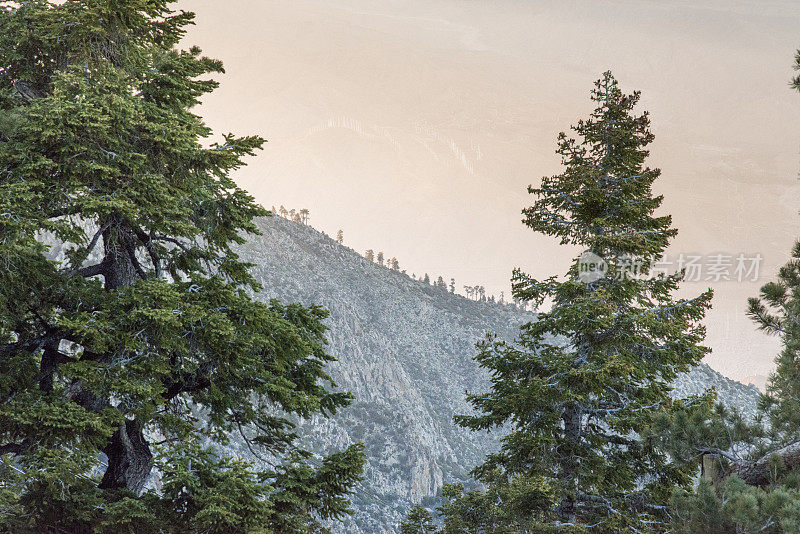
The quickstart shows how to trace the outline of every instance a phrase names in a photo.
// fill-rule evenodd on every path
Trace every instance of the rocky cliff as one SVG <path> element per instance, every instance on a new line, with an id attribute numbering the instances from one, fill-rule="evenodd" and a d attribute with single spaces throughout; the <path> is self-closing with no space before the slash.
<path id="1" fill-rule="evenodd" d="M 464 392 L 486 390 L 486 375 L 474 364 L 475 343 L 490 331 L 512 340 L 520 324 L 535 317 L 510 306 L 472 301 L 378 265 L 311 228 L 276 217 L 259 221 L 263 235 L 253 237 L 240 251 L 244 259 L 255 264 L 254 273 L 265 288 L 259 298 L 319 304 L 330 310 L 329 352 L 339 359 L 329 371 L 340 386 L 356 395 L 354 403 L 331 421 L 301 421 L 308 446 L 321 453 L 360 441 L 365 443 L 368 457 L 366 478 L 354 499 L 355 516 L 339 529 L 349 533 L 393 533 L 411 503 L 432 502 L 444 482 L 466 480 L 469 472 L 497 443 L 497 436 L 467 432 L 452 424 L 452 415 L 469 411 Z M 703 365 L 676 383 L 676 396 L 698 393 L 715 386 L 722 400 L 750 413 L 754 408 L 758 390 L 727 379 Z M 236 451 L 248 456 L 243 446 Z"/>

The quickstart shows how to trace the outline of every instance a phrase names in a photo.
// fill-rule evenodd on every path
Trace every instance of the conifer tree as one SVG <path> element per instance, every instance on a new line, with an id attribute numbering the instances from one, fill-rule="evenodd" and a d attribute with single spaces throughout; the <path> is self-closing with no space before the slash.
<path id="1" fill-rule="evenodd" d="M 343 230 L 339 229 L 337 233 L 336 240 L 339 244 L 343 244 Z"/>
<path id="2" fill-rule="evenodd" d="M 701 425 L 692 425 L 703 430 L 694 447 L 704 452 L 704 464 L 712 465 L 716 476 L 705 478 L 693 492 L 677 491 L 672 502 L 673 532 L 685 534 L 697 534 L 709 532 L 737 532 L 778 534 L 798 531 L 800 527 L 800 376 L 800 319 L 800 241 L 793 248 L 789 261 L 779 269 L 777 280 L 764 284 L 759 296 L 749 299 L 748 315 L 765 333 L 781 337 L 782 349 L 776 359 L 776 367 L 769 380 L 766 393 L 760 398 L 758 418 L 752 423 L 746 421 L 737 413 L 727 413 L 721 407 Z M 793 89 L 800 90 L 800 76 L 792 81 Z M 795 69 L 800 71 L 800 51 L 795 58 Z"/>
<path id="3" fill-rule="evenodd" d="M 800 441 L 800 353 L 800 273 L 800 240 L 793 247 L 790 260 L 779 270 L 777 281 L 767 283 L 761 289 L 759 298 L 749 298 L 748 314 L 762 331 L 781 338 L 782 350 L 776 359 L 776 368 L 770 377 L 767 387 L 767 393 L 762 399 L 762 409 L 769 418 L 770 428 L 785 441 Z"/>
<path id="4" fill-rule="evenodd" d="M 565 278 L 552 277 L 540 282 L 516 269 L 513 280 L 514 298 L 539 306 L 549 301 L 550 309 L 539 314 L 538 320 L 522 326 L 517 342 L 506 342 L 491 336 L 479 346 L 478 363 L 491 373 L 491 392 L 468 396 L 478 415 L 456 417 L 460 425 L 479 432 L 509 424 L 511 431 L 502 441 L 502 447 L 473 472 L 484 488 L 466 493 L 449 489 L 450 501 L 443 509 L 447 526 L 455 532 L 647 532 L 666 529 L 665 509 L 672 487 L 689 485 L 694 466 L 671 456 L 657 429 L 663 418 L 681 410 L 668 397 L 672 380 L 698 363 L 708 350 L 701 345 L 705 332 L 700 322 L 712 299 L 710 291 L 688 301 L 672 297 L 683 275 L 629 277 L 626 267 L 635 260 L 645 275 L 676 234 L 669 216 L 655 215 L 663 199 L 650 191 L 660 172 L 646 166 L 647 147 L 653 140 L 648 113 L 634 114 L 640 93 L 624 94 L 611 74 L 606 72 L 591 91 L 596 111 L 573 127 L 575 139 L 560 133 L 557 152 L 563 159 L 564 173 L 543 179 L 541 186 L 528 188 L 536 202 L 524 211 L 524 223 L 533 230 L 587 250 L 572 263 Z M 602 263 L 602 269 L 586 269 L 589 260 Z"/>
<path id="5" fill-rule="evenodd" d="M 367 259 L 369 261 L 373 262 L 375 259 L 374 251 L 372 249 L 368 249 L 365 253 L 365 259 Z"/>
<path id="6" fill-rule="evenodd" d="M 401 525 L 400 534 L 434 534 L 439 530 L 434 522 L 432 514 L 420 505 L 414 505 L 410 511 L 405 521 Z"/>
<path id="7" fill-rule="evenodd" d="M 0 526 L 11 532 L 190 532 L 319 531 L 321 519 L 337 519 L 347 512 L 347 498 L 362 469 L 363 456 L 359 445 L 316 461 L 298 447 L 290 416 L 330 415 L 349 403 L 349 394 L 335 391 L 324 366 L 334 359 L 325 352 L 324 309 L 253 301 L 248 292 L 259 288 L 231 246 L 243 242 L 242 233 L 257 233 L 253 218 L 267 213 L 228 176 L 263 144 L 262 138 L 225 135 L 218 144 L 210 141 L 211 131 L 192 111 L 218 84 L 206 76 L 222 72 L 221 62 L 201 56 L 199 48 L 177 49 L 194 15 L 171 10 L 167 0 L 68 0 L 60 2 L 33 0 L 0 6 L 0 413 L 0 461 L 19 475 L 3 488 Z M 245 463 L 219 456 L 219 448 L 238 435 L 255 453 L 270 457 L 269 471 L 259 473 Z M 63 258 L 54 260 L 41 240 L 45 235 L 62 244 Z M 156 465 L 161 476 L 160 491 L 146 489 Z"/>

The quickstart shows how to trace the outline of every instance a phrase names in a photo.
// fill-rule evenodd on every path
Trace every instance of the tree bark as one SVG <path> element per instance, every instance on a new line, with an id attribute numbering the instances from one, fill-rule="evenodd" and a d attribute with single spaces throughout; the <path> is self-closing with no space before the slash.
<path id="1" fill-rule="evenodd" d="M 143 426 L 139 419 L 128 420 L 119 427 L 103 450 L 108 458 L 108 467 L 99 486 L 102 489 L 126 488 L 138 494 L 142 491 L 153 466 L 153 456 L 143 432 Z M 129 287 L 136 283 L 140 278 L 135 257 L 137 239 L 132 229 L 119 218 L 114 217 L 104 224 L 103 238 L 104 244 L 103 274 L 107 291 Z"/>
<path id="2" fill-rule="evenodd" d="M 756 460 L 752 461 L 738 463 L 734 463 L 731 469 L 731 473 L 736 475 L 749 485 L 762 487 L 770 484 L 770 461 L 774 455 L 781 458 L 786 469 L 795 469 L 800 468 L 800 441 L 785 446 Z"/>
<path id="3" fill-rule="evenodd" d="M 103 451 L 108 458 L 108 467 L 99 486 L 102 489 L 114 489 L 123 488 L 128 489 L 138 494 L 142 491 L 153 466 L 153 457 L 147 441 L 144 436 L 142 423 L 137 419 L 127 421 L 120 425 Z"/>
<path id="4" fill-rule="evenodd" d="M 105 257 L 103 261 L 104 267 L 103 272 L 106 289 L 113 290 L 132 286 L 139 279 L 134 257 L 137 239 L 132 230 L 121 221 L 115 221 L 109 225 L 103 233 Z"/>
<path id="5" fill-rule="evenodd" d="M 578 458 L 577 454 L 581 439 L 583 414 L 580 405 L 573 403 L 565 408 L 562 417 L 564 425 L 564 436 L 567 447 L 561 452 L 563 456 L 562 465 L 562 476 L 570 494 L 561 501 L 559 507 L 559 513 L 564 521 L 574 523 L 577 518 L 576 496 L 577 492 Z"/>

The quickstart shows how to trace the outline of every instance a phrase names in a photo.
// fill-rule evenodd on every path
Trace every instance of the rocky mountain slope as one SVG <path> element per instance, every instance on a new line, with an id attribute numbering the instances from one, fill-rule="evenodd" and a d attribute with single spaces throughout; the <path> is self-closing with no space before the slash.
<path id="1" fill-rule="evenodd" d="M 475 343 L 490 331 L 512 340 L 520 324 L 535 318 L 510 306 L 472 301 L 426 284 L 369 261 L 312 228 L 275 217 L 258 221 L 264 235 L 252 237 L 240 251 L 242 258 L 255 264 L 254 273 L 265 288 L 259 298 L 319 304 L 330 310 L 329 351 L 339 359 L 329 370 L 339 385 L 355 395 L 355 402 L 331 421 L 301 421 L 308 445 L 319 454 L 357 441 L 365 442 L 368 458 L 366 477 L 354 499 L 355 516 L 338 530 L 349 533 L 393 533 L 411 503 L 432 502 L 443 483 L 468 479 L 468 473 L 497 443 L 497 435 L 466 432 L 452 424 L 452 415 L 469 411 L 464 392 L 486 390 L 486 377 L 472 360 Z M 703 365 L 676 383 L 676 396 L 684 396 L 715 387 L 725 402 L 750 413 L 754 408 L 758 390 L 730 380 Z M 233 451 L 248 456 L 244 444 Z"/>

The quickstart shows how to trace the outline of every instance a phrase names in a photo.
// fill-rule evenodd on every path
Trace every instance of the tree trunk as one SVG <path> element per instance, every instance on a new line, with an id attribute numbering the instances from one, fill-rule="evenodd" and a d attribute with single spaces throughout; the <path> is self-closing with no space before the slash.
<path id="1" fill-rule="evenodd" d="M 573 523 L 577 520 L 576 497 L 578 488 L 577 479 L 579 466 L 578 459 L 578 451 L 581 439 L 583 414 L 580 405 L 573 403 L 565 408 L 562 418 L 564 425 L 564 436 L 566 447 L 561 453 L 564 457 L 562 461 L 562 475 L 565 485 L 568 489 L 568 496 L 563 499 L 559 506 L 559 513 L 565 522 Z"/>
<path id="2" fill-rule="evenodd" d="M 142 491 L 153 466 L 153 457 L 148 444 L 144 436 L 141 422 L 138 419 L 121 424 L 103 451 L 108 458 L 108 467 L 100 484 L 100 489 L 112 489 L 123 488 L 128 489 L 138 494 Z"/>
<path id="3" fill-rule="evenodd" d="M 135 252 L 137 239 L 133 232 L 120 221 L 113 221 L 103 233 L 105 257 L 103 261 L 104 265 L 103 273 L 106 289 L 111 290 L 132 286 L 138 278 L 133 256 Z"/>
<path id="4" fill-rule="evenodd" d="M 781 458 L 786 470 L 800 468 L 800 442 L 795 442 L 781 448 L 754 461 L 736 463 L 732 465 L 731 473 L 736 475 L 749 485 L 762 487 L 770 484 L 771 480 L 770 474 L 771 460 L 773 456 L 777 456 Z"/>
<path id="5" fill-rule="evenodd" d="M 100 489 L 126 488 L 138 494 L 142 490 L 153 467 L 153 457 L 147 441 L 144 436 L 142 423 L 137 419 L 132 421 L 128 420 L 119 427 L 103 450 L 108 458 L 108 467 L 100 484 Z M 137 240 L 133 232 L 119 219 L 115 218 L 103 233 L 105 256 L 103 262 L 104 266 L 103 273 L 106 290 L 114 290 L 132 286 L 139 280 L 135 255 Z"/>

